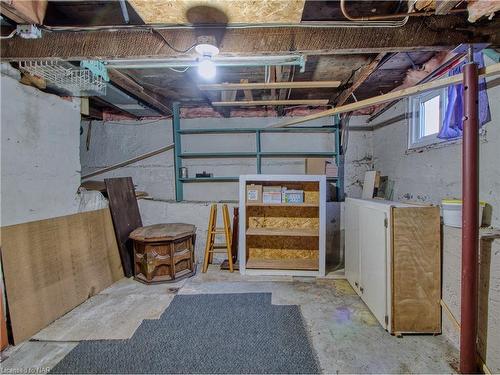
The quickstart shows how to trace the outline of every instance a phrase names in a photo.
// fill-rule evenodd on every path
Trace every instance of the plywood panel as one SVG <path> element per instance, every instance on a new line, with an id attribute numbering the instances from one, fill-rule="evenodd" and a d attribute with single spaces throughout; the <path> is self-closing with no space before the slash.
<path id="1" fill-rule="evenodd" d="M 123 273 L 109 209 L 104 209 L 5 227 L 1 228 L 3 268 L 13 334 L 15 344 L 28 338 L 58 318 L 89 298 L 123 277 Z"/>
<path id="2" fill-rule="evenodd" d="M 160 0 L 129 0 L 129 2 L 144 21 L 146 23 L 163 23 L 176 24 L 201 23 L 300 23 L 305 0 L 291 0 L 287 1 L 279 0 L 241 0 L 237 1 L 233 0 L 172 0 L 168 1 Z"/>
<path id="3" fill-rule="evenodd" d="M 273 206 L 265 207 L 253 206 L 251 207 L 247 207 L 248 214 L 247 215 L 247 228 L 260 228 L 311 229 L 317 230 L 319 226 L 318 207 L 300 207 L 294 208 L 279 206 Z"/>
<path id="4" fill-rule="evenodd" d="M 392 209 L 393 235 L 393 268 L 392 273 L 393 287 L 392 296 L 393 300 L 392 307 L 392 331 L 397 332 L 411 332 L 434 333 L 441 332 L 441 311 L 440 307 L 441 289 L 440 271 L 441 267 L 440 240 L 440 213 L 438 207 L 400 207 Z"/>
<path id="5" fill-rule="evenodd" d="M 255 248 L 249 247 L 248 252 L 249 258 L 254 259 L 319 259 L 319 251 L 317 250 L 289 249 L 285 248 L 284 249 L 264 248 Z"/>

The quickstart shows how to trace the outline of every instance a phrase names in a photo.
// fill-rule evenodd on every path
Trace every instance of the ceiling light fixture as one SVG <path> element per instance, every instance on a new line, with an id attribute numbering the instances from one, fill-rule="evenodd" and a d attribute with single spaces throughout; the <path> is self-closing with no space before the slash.
<path id="1" fill-rule="evenodd" d="M 210 43 L 213 40 L 205 40 L 205 38 L 199 38 L 199 44 L 195 46 L 195 51 L 201 56 L 198 60 L 198 74 L 203 78 L 207 80 L 212 80 L 216 75 L 216 65 L 213 59 L 219 53 L 219 49 L 214 45 Z"/>

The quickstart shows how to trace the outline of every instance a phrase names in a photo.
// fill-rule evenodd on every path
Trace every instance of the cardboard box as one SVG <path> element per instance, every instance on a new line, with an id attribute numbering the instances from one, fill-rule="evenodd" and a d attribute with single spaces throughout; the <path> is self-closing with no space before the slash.
<path id="1" fill-rule="evenodd" d="M 252 184 L 251 185 L 247 185 L 246 190 L 246 202 L 253 203 L 261 203 L 262 201 L 262 189 L 263 189 L 262 185 L 258 185 Z"/>
<path id="2" fill-rule="evenodd" d="M 326 164 L 327 159 L 323 158 L 306 158 L 305 163 L 305 174 L 310 175 L 323 175 L 325 174 L 325 170 Z"/>
<path id="3" fill-rule="evenodd" d="M 282 203 L 282 187 L 280 186 L 264 186 L 263 188 L 262 199 L 263 203 Z"/>
<path id="4" fill-rule="evenodd" d="M 338 167 L 335 163 L 329 162 L 326 163 L 325 173 L 327 177 L 338 177 Z"/>

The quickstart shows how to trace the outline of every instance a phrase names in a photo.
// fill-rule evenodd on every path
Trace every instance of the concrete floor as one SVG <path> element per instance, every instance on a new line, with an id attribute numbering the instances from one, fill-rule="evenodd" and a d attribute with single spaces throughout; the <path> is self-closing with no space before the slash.
<path id="1" fill-rule="evenodd" d="M 212 265 L 208 272 L 174 284 L 147 286 L 129 279 L 121 280 L 59 319 L 34 337 L 40 341 L 30 341 L 8 349 L 3 354 L 2 373 L 36 368 L 46 371 L 56 364 L 83 339 L 120 339 L 130 337 L 143 319 L 155 319 L 162 313 L 176 294 L 193 294 L 271 292 L 273 304 L 296 304 L 300 306 L 322 369 L 324 373 L 455 373 L 458 354 L 456 350 L 443 336 L 409 335 L 402 338 L 393 337 L 382 329 L 364 304 L 345 280 L 325 278 L 321 279 L 307 278 L 242 276 L 235 272 L 220 271 Z"/>

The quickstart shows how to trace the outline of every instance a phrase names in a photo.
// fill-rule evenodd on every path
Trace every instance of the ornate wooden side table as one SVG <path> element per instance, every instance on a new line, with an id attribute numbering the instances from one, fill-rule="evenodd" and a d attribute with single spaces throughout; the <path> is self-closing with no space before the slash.
<path id="1" fill-rule="evenodd" d="M 196 228 L 194 225 L 178 223 L 173 223 L 169 224 L 159 224 L 137 228 L 128 236 L 134 241 L 134 273 L 135 279 L 147 284 L 165 282 L 171 282 L 194 275 L 195 271 L 194 254 L 194 249 L 196 233 Z"/>

